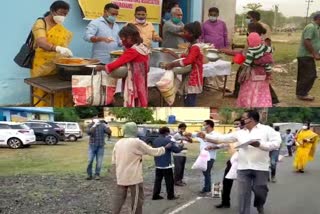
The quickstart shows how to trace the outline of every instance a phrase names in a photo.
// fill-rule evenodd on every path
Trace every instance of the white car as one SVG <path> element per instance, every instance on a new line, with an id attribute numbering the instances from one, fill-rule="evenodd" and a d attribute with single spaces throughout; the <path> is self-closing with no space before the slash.
<path id="1" fill-rule="evenodd" d="M 36 137 L 35 136 L 34 131 L 24 124 L 23 123 L 7 122 L 0 122 L 0 145 L 7 146 L 11 148 L 15 149 L 23 147 L 28 147 L 32 143 L 36 141 Z"/>
<path id="2" fill-rule="evenodd" d="M 83 137 L 83 133 L 81 129 L 79 124 L 75 122 L 55 122 L 59 127 L 64 128 L 65 132 L 64 131 L 65 138 L 69 140 L 69 141 L 73 141 L 73 142 L 78 140 L 78 139 Z"/>

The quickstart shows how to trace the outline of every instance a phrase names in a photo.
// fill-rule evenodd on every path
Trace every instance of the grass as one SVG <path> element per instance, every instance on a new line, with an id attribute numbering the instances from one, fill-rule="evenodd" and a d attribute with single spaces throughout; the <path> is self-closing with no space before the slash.
<path id="1" fill-rule="evenodd" d="M 76 174 L 86 174 L 88 144 L 86 140 L 85 140 L 74 143 L 62 143 L 55 146 L 41 145 L 33 145 L 29 148 L 14 150 L 7 148 L 0 148 L 0 176 L 11 176 L 24 174 L 27 175 L 48 175 L 55 174 L 53 175 Z M 188 154 L 189 166 L 196 159 L 199 153 L 199 144 L 196 143 L 188 145 Z M 113 144 L 106 144 L 105 155 L 103 166 L 103 174 L 107 174 L 105 169 L 110 167 Z M 145 156 L 144 159 L 144 168 L 154 168 L 154 162 L 153 157 Z M 223 165 L 227 155 L 223 152 L 219 152 L 217 160 Z"/>

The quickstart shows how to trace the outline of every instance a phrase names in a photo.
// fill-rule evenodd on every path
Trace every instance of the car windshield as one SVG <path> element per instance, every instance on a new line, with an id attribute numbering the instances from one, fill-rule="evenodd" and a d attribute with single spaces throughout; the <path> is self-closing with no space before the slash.
<path id="1" fill-rule="evenodd" d="M 27 125 L 23 124 L 16 124 L 14 125 L 10 125 L 11 129 L 29 129 L 29 127 Z"/>
<path id="2" fill-rule="evenodd" d="M 77 124 L 67 124 L 67 129 L 78 129 L 78 128 Z"/>

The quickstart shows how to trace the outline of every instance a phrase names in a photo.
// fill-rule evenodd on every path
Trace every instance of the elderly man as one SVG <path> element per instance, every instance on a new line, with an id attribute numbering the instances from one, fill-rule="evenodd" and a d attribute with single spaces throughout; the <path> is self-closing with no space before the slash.
<path id="1" fill-rule="evenodd" d="M 170 143 L 163 147 L 153 148 L 137 138 L 138 132 L 138 128 L 136 124 L 132 122 L 125 124 L 123 128 L 124 138 L 119 140 L 115 145 L 112 158 L 112 163 L 115 167 L 117 183 L 116 189 L 114 195 L 113 214 L 120 214 L 123 204 L 125 203 L 128 190 L 130 189 L 131 195 L 131 207 L 132 209 L 130 213 L 135 214 L 142 214 L 142 209 L 144 197 L 143 186 L 143 182 L 142 159 L 144 155 L 156 156 L 160 156 L 165 154 L 166 150 L 171 148 L 173 144 Z"/>
<path id="2" fill-rule="evenodd" d="M 229 48 L 228 32 L 227 27 L 224 21 L 218 19 L 220 13 L 218 8 L 214 7 L 213 7 L 209 9 L 209 14 L 208 12 L 209 19 L 205 22 L 204 23 L 202 27 L 202 35 L 201 39 L 204 43 L 208 43 L 213 44 L 216 49 Z M 224 80 L 222 76 L 218 76 L 214 77 L 211 77 L 207 78 L 207 85 L 215 87 L 219 90 L 223 90 L 224 86 Z M 227 92 L 232 92 L 228 89 L 226 89 Z"/>
<path id="3" fill-rule="evenodd" d="M 101 63 L 106 64 L 110 62 L 110 52 L 120 49 L 121 44 L 119 36 L 118 36 L 120 29 L 117 23 L 116 24 L 116 19 L 118 15 L 119 8 L 116 4 L 110 3 L 105 5 L 104 12 L 103 16 L 90 22 L 87 27 L 86 32 L 84 38 L 85 41 L 93 43 L 92 52 L 92 58 L 100 59 Z"/>
<path id="4" fill-rule="evenodd" d="M 135 9 L 135 20 L 131 23 L 133 24 L 139 29 L 141 38 L 143 39 L 143 43 L 149 48 L 153 47 L 152 46 L 152 41 L 157 42 L 161 42 L 162 40 L 155 30 L 155 29 L 152 23 L 147 21 L 147 10 L 144 6 L 140 6 Z"/>
<path id="5" fill-rule="evenodd" d="M 184 25 L 182 21 L 183 13 L 181 8 L 175 7 L 171 9 L 171 13 L 172 15 L 171 20 L 170 20 L 166 22 L 165 23 L 163 27 L 163 41 L 162 46 L 166 48 L 178 48 L 178 44 L 184 43 L 183 35 L 184 35 L 183 31 Z"/>
<path id="6" fill-rule="evenodd" d="M 319 56 L 320 46 L 320 11 L 315 14 L 313 18 L 313 22 L 307 25 L 303 31 L 299 49 L 298 54 L 298 73 L 297 80 L 296 95 L 298 99 L 308 101 L 313 101 L 315 98 L 309 95 L 309 93 L 312 88 L 317 77 L 317 73 L 316 64 L 315 60 L 320 60 L 320 54 Z"/>
<path id="7" fill-rule="evenodd" d="M 223 135 L 217 135 L 215 136 L 206 134 L 205 139 L 210 142 L 217 144 L 222 143 L 227 143 L 238 142 L 239 146 L 238 165 L 238 170 L 237 181 L 238 179 L 239 214 L 250 214 L 251 210 L 251 192 L 253 191 L 255 195 L 254 204 L 260 214 L 264 214 L 264 205 L 266 201 L 268 193 L 269 163 L 270 159 L 269 156 L 269 152 L 278 149 L 281 143 L 281 137 L 275 130 L 268 126 L 259 123 L 260 117 L 259 113 L 254 110 L 248 110 L 242 115 L 241 120 L 242 126 L 243 124 L 245 128 L 234 133 Z M 201 134 L 200 138 L 205 136 L 202 132 Z M 210 147 L 206 149 L 210 149 Z"/>

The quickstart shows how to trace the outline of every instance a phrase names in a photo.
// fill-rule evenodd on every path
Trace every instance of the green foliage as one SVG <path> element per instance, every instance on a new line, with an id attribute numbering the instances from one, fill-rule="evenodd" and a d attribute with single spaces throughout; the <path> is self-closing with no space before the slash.
<path id="1" fill-rule="evenodd" d="M 75 109 L 76 108 L 54 108 L 55 117 L 55 121 L 63 121 L 74 122 L 78 122 L 80 118 L 79 117 Z"/>
<path id="2" fill-rule="evenodd" d="M 296 108 L 292 107 L 290 108 L 271 108 L 269 111 L 268 122 L 270 123 L 283 122 L 298 122 L 300 123 L 306 121 L 310 121 L 314 123 L 319 123 L 320 121 L 320 108 Z"/>
<path id="3" fill-rule="evenodd" d="M 161 120 L 155 120 L 151 122 L 154 124 L 167 124 L 167 121 Z"/>
<path id="4" fill-rule="evenodd" d="M 255 11 L 261 8 L 262 6 L 262 4 L 260 3 L 248 3 L 247 5 L 243 7 L 244 9 L 253 10 Z"/>
<path id="5" fill-rule="evenodd" d="M 78 114 L 81 119 L 85 119 L 94 117 L 95 116 L 103 117 L 103 108 L 101 107 L 76 107 L 75 110 L 77 114 Z"/>
<path id="6" fill-rule="evenodd" d="M 219 114 L 221 118 L 221 123 L 225 124 L 229 124 L 233 123 L 233 120 L 239 117 L 243 114 L 246 109 L 236 108 L 220 108 L 219 110 Z"/>
<path id="7" fill-rule="evenodd" d="M 138 124 L 140 124 L 145 123 L 149 121 L 153 121 L 153 110 L 148 108 L 126 108 L 118 107 L 116 108 L 111 108 L 109 109 L 110 113 L 116 117 L 118 119 L 125 119 L 128 121 L 134 122 Z"/>

